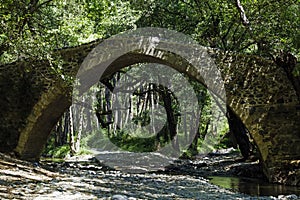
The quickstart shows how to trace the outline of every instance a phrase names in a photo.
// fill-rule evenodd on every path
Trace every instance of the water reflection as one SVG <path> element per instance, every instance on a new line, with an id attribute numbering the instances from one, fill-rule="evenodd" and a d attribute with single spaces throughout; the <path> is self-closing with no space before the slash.
<path id="1" fill-rule="evenodd" d="M 272 196 L 285 195 L 294 194 L 298 196 L 300 195 L 300 187 L 288 186 L 276 184 L 272 184 L 262 180 L 249 178 L 237 177 L 231 177 L 213 176 L 208 177 L 208 178 L 212 184 L 217 185 L 221 187 L 229 189 L 254 196 Z"/>

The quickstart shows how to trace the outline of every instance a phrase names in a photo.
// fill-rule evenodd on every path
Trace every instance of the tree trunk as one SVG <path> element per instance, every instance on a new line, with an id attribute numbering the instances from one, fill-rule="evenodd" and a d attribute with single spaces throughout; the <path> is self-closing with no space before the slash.
<path id="1" fill-rule="evenodd" d="M 72 107 L 70 107 L 69 112 L 70 125 L 69 132 L 69 141 L 70 151 L 71 155 L 74 155 L 76 153 L 75 144 L 75 135 L 74 131 L 73 118 L 73 114 L 72 109 L 73 111 Z"/>
<path id="2" fill-rule="evenodd" d="M 75 140 L 74 149 L 75 153 L 78 153 L 80 150 L 80 145 L 82 133 L 83 125 L 83 118 L 81 114 L 80 115 L 79 122 L 79 126 L 77 132 L 76 138 Z"/>
<path id="3" fill-rule="evenodd" d="M 248 130 L 247 129 L 243 123 L 235 114 L 230 108 L 227 108 L 227 117 L 230 130 L 235 138 L 236 140 L 242 155 L 244 159 L 247 159 L 251 154 L 252 150 L 252 146 L 249 140 L 248 134 Z"/>
<path id="4" fill-rule="evenodd" d="M 172 140 L 172 145 L 175 151 L 179 152 L 180 151 L 179 146 L 177 135 L 177 122 L 176 118 L 174 114 L 174 111 L 172 107 L 172 100 L 171 91 L 165 88 L 163 88 L 162 91 L 162 95 L 165 109 L 166 109 L 167 118 L 169 134 L 168 138 Z"/>

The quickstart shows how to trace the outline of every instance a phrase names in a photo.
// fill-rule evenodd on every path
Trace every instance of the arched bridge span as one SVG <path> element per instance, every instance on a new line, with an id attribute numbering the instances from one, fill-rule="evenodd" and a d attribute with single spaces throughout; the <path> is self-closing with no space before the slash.
<path id="1" fill-rule="evenodd" d="M 207 48 L 205 52 L 214 58 L 224 83 L 226 95 L 226 103 L 244 123 L 248 129 L 261 154 L 260 160 L 263 164 L 265 175 L 273 182 L 283 182 L 295 185 L 300 185 L 300 127 L 299 123 L 300 109 L 299 102 L 295 91 L 284 70 L 273 63 L 258 57 L 243 55 L 227 52 L 222 52 Z M 25 97 L 31 97 L 26 108 L 21 107 L 27 102 L 13 99 L 18 97 L 11 93 L 7 92 L 7 99 L 2 100 L 7 102 L 7 108 L 3 108 L 1 130 L 10 130 L 2 133 L 1 137 L 7 137 L 5 145 L 9 148 L 13 148 L 23 159 L 38 159 L 53 127 L 59 118 L 71 103 L 71 94 L 72 89 L 64 78 L 58 78 L 51 73 L 49 63 L 39 62 L 26 62 L 22 61 L 5 66 L 1 66 L 1 72 L 10 67 L 15 70 L 14 73 L 21 75 L 13 78 L 2 75 L 0 82 L 6 81 L 13 86 L 12 90 L 22 93 L 21 85 L 24 81 L 29 85 Z M 104 75 L 108 75 L 122 68 L 136 63 L 151 62 L 165 64 L 181 72 L 202 83 L 206 84 L 200 69 L 192 65 L 180 56 L 170 52 L 154 47 L 151 52 L 140 49 L 124 54 L 110 64 Z M 101 41 L 88 44 L 73 48 L 65 49 L 56 52 L 64 61 L 65 74 L 74 77 L 87 54 Z M 217 80 L 216 87 L 212 90 L 218 90 Z M 92 68 L 90 72 L 98 68 Z M 88 72 L 85 78 L 89 78 Z M 23 114 L 19 115 L 22 110 Z"/>

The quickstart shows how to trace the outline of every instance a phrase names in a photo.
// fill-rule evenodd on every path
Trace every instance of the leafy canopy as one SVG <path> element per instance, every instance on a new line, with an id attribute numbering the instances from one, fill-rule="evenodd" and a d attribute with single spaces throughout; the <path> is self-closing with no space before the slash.
<path id="1" fill-rule="evenodd" d="M 0 4 L 0 63 L 6 63 L 24 57 L 31 57 L 48 58 L 53 49 L 78 45 L 100 38 L 104 38 L 131 29 L 139 27 L 161 27 L 179 31 L 190 35 L 202 45 L 239 52 L 255 54 L 269 58 L 276 56 L 282 50 L 293 53 L 299 59 L 300 36 L 299 32 L 300 16 L 300 0 L 230 0 L 226 1 L 218 0 L 112 0 L 26 0 L 17 1 L 2 0 Z"/>

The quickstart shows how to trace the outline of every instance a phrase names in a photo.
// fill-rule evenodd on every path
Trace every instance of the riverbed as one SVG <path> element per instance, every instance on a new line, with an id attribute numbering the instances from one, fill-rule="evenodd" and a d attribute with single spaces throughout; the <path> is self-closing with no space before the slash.
<path id="1" fill-rule="evenodd" d="M 178 160 L 171 165 L 162 169 L 155 171 L 132 173 L 121 170 L 117 170 L 102 163 L 94 157 L 76 158 L 70 158 L 63 161 L 44 160 L 38 163 L 21 161 L 6 155 L 1 154 L 0 171 L 0 199 L 114 199 L 118 200 L 127 199 L 267 199 L 299 199 L 299 194 L 297 194 L 297 188 L 290 190 L 286 193 L 282 191 L 278 193 L 250 193 L 240 190 L 242 187 L 250 186 L 248 181 L 242 184 L 243 169 L 247 170 L 249 166 L 254 169 L 253 173 L 258 174 L 259 169 L 255 169 L 257 165 L 256 161 L 246 162 L 236 162 L 239 158 L 235 155 L 219 155 L 203 156 L 193 160 Z M 236 179 L 232 176 L 237 172 L 241 176 Z"/>

